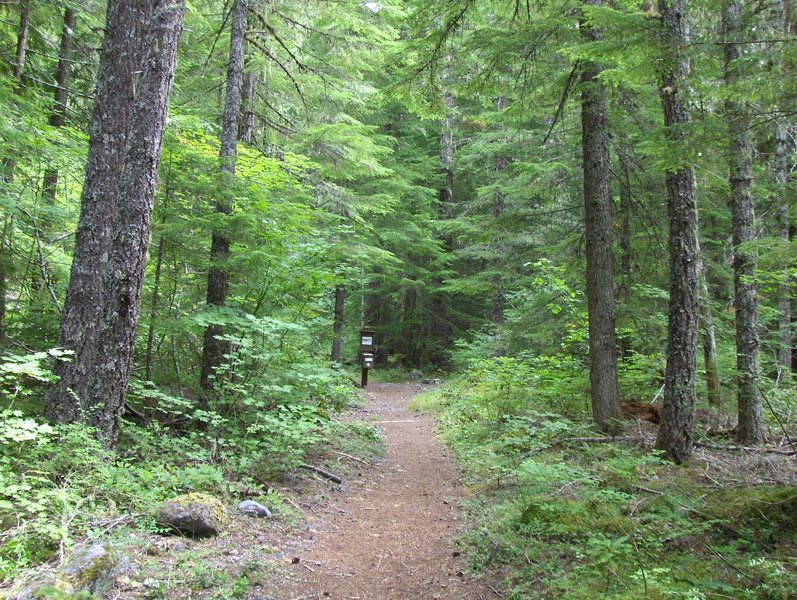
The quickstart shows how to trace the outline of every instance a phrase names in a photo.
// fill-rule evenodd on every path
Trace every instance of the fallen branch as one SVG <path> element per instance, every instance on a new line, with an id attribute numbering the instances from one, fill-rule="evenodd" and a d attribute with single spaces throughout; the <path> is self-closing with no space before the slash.
<path id="1" fill-rule="evenodd" d="M 775 454 L 787 456 L 792 456 L 797 455 L 797 451 L 783 450 L 773 448 L 761 447 L 748 447 L 736 445 L 723 445 L 704 442 L 696 442 L 694 446 L 708 449 L 726 451 L 738 451 L 759 452 Z"/>
<path id="2" fill-rule="evenodd" d="M 368 466 L 372 466 L 371 463 L 349 454 L 332 450 L 333 453 L 350 459 Z"/>
<path id="3" fill-rule="evenodd" d="M 643 441 L 644 438 L 637 436 L 606 436 L 604 437 L 573 437 L 556 439 L 551 442 L 549 448 L 568 443 L 608 443 L 628 441 Z"/>
<path id="4" fill-rule="evenodd" d="M 146 424 L 147 420 L 145 415 L 128 404 L 125 404 L 123 413 L 134 418 L 130 420 L 134 420 L 139 422 L 139 424 Z"/>
<path id="5" fill-rule="evenodd" d="M 636 489 L 645 492 L 657 495 L 662 495 L 665 493 L 664 492 L 656 490 L 641 486 L 641 485 L 634 484 L 634 485 L 630 486 Z"/>
<path id="6" fill-rule="evenodd" d="M 298 466 L 300 468 L 311 471 L 320 475 L 325 478 L 334 482 L 338 484 L 342 484 L 343 480 L 340 476 L 315 466 L 306 464 L 302 464 Z"/>

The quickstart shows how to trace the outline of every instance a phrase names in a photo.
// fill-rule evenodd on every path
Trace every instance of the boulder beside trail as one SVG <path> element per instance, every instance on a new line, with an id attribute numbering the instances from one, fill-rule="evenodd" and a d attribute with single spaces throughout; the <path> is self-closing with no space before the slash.
<path id="1" fill-rule="evenodd" d="M 272 515 L 271 511 L 265 506 L 257 502 L 250 500 L 244 500 L 239 505 L 238 510 L 247 516 L 259 518 L 270 518 Z"/>
<path id="2" fill-rule="evenodd" d="M 156 523 L 171 532 L 190 537 L 209 537 L 217 535 L 222 531 L 227 520 L 224 507 L 221 501 L 210 495 L 198 493 L 192 493 L 173 498 L 162 503 L 156 511 Z"/>
<path id="3" fill-rule="evenodd" d="M 58 571 L 43 573 L 10 596 L 13 600 L 35 600 L 55 597 L 68 598 L 74 595 L 88 593 L 93 597 L 102 598 L 107 597 L 112 590 L 118 577 L 129 570 L 129 559 L 117 548 L 102 542 L 97 542 L 89 546 L 78 548 Z"/>

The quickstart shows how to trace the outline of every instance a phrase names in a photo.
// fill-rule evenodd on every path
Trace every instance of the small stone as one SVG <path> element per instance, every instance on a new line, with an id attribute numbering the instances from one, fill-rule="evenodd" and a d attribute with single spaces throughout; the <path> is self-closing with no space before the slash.
<path id="1" fill-rule="evenodd" d="M 271 511 L 265 506 L 257 502 L 250 500 L 245 500 L 239 504 L 238 510 L 248 516 L 258 518 L 270 518 L 272 515 Z"/>

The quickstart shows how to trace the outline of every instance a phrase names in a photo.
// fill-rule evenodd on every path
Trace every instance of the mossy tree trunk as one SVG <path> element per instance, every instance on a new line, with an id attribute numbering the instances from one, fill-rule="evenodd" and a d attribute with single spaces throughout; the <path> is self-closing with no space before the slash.
<path id="1" fill-rule="evenodd" d="M 90 375 L 94 368 L 100 324 L 98 309 L 106 305 L 107 297 L 105 291 L 114 222 L 118 215 L 117 194 L 123 173 L 130 121 L 135 95 L 135 84 L 144 51 L 142 40 L 150 22 L 152 3 L 144 0 L 132 1 L 108 0 L 105 34 L 99 68 L 82 197 L 70 278 L 60 323 L 59 346 L 74 353 L 70 362 L 59 362 L 54 369 L 60 380 L 48 390 L 45 400 L 45 414 L 51 422 L 68 423 L 80 420 L 89 413 Z"/>

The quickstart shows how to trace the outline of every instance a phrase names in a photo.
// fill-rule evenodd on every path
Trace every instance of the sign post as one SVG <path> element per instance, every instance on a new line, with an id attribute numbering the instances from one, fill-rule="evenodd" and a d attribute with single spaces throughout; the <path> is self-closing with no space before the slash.
<path id="1" fill-rule="evenodd" d="M 368 381 L 368 372 L 374 365 L 374 356 L 376 347 L 374 343 L 375 336 L 375 332 L 369 329 L 362 329 L 360 332 L 360 345 L 359 352 L 361 360 L 361 365 L 362 369 L 361 376 L 361 387 L 367 387 Z"/>

